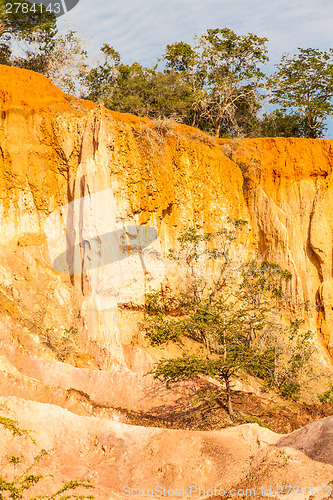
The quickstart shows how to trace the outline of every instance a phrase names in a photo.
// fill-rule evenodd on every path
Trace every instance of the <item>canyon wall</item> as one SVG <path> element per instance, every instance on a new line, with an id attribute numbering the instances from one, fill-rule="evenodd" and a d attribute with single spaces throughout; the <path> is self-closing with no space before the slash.
<path id="1" fill-rule="evenodd" d="M 226 226 L 228 217 L 248 220 L 238 251 L 245 257 L 259 256 L 289 269 L 293 275 L 289 290 L 301 302 L 308 301 L 308 312 L 301 315 L 316 333 L 317 362 L 329 372 L 333 353 L 333 286 L 332 253 L 333 246 L 332 141 L 321 140 L 284 139 L 216 140 L 190 127 L 113 112 L 62 93 L 48 79 L 33 72 L 0 66 L 0 414 L 17 418 L 22 426 L 33 431 L 38 445 L 51 451 L 36 471 L 47 476 L 32 494 L 47 494 L 64 482 L 83 475 L 94 483 L 96 499 L 128 498 L 125 488 L 151 488 L 157 483 L 166 488 L 179 488 L 200 482 L 200 487 L 248 488 L 273 484 L 311 484 L 332 485 L 332 416 L 283 437 L 252 423 L 209 433 L 128 425 L 127 414 L 170 409 L 193 401 L 193 385 L 187 383 L 168 390 L 148 376 L 143 377 L 155 360 L 164 355 L 179 354 L 173 345 L 166 351 L 149 346 L 140 336 L 141 307 L 146 293 L 176 275 L 166 256 L 168 249 L 178 246 L 177 237 L 190 225 L 207 231 Z M 39 449 L 32 441 L 13 435 L 1 425 L 1 473 L 11 478 L 12 466 L 5 457 L 22 455 L 22 466 L 29 466 Z"/>
<path id="2" fill-rule="evenodd" d="M 281 139 L 261 139 L 237 141 L 215 140 L 191 127 L 116 113 L 64 94 L 43 76 L 24 70 L 0 66 L 0 230 L 1 240 L 0 287 L 2 342 L 8 351 L 18 348 L 47 362 L 64 361 L 74 364 L 76 368 L 109 370 L 121 366 L 128 372 L 143 372 L 152 364 L 151 354 L 134 345 L 140 314 L 134 306 L 142 304 L 146 292 L 157 287 L 170 272 L 165 254 L 169 248 L 177 246 L 177 238 L 185 227 L 194 226 L 205 231 L 225 225 L 229 216 L 250 221 L 243 235 L 243 252 L 248 255 L 256 254 L 289 269 L 293 275 L 291 289 L 301 301 L 309 301 L 309 311 L 305 319 L 311 328 L 317 331 L 323 363 L 329 364 L 329 354 L 333 355 L 332 192 L 332 142 L 327 140 Z M 67 333 L 72 326 L 78 330 L 80 349 L 72 355 L 63 353 Z M 51 345 L 50 334 L 61 339 L 60 346 Z"/>
<path id="3" fill-rule="evenodd" d="M 275 262 L 288 269 L 293 275 L 291 290 L 301 302 L 308 301 L 309 305 L 306 320 L 311 327 L 318 332 L 319 338 L 332 358 L 333 352 L 333 318 L 332 314 L 333 302 L 332 258 L 333 212 L 332 170 L 333 162 L 333 141 L 323 140 L 267 138 L 243 142 L 235 148 L 234 157 L 245 173 L 245 190 L 258 254 L 269 261 Z"/>

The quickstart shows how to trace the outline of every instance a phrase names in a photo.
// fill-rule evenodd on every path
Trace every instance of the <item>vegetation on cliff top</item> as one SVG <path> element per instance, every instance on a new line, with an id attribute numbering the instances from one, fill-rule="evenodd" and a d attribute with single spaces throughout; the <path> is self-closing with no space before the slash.
<path id="1" fill-rule="evenodd" d="M 79 92 L 80 85 L 79 75 L 84 73 L 87 69 L 86 61 L 87 55 L 82 37 L 71 28 L 62 34 L 58 30 L 55 15 L 47 11 L 43 4 L 33 4 L 24 1 L 0 0 L 0 64 L 11 65 L 41 73 L 51 79 L 53 83 L 66 92 Z"/>
<path id="2" fill-rule="evenodd" d="M 153 67 L 144 67 L 140 63 L 124 64 L 118 51 L 106 42 L 101 48 L 105 60 L 94 67 L 87 66 L 87 55 L 82 38 L 73 30 L 58 34 L 55 16 L 49 13 L 41 6 L 22 1 L 0 0 L 0 62 L 40 72 L 52 79 L 54 83 L 67 92 L 75 92 L 82 97 L 104 103 L 109 109 L 155 118 L 169 118 L 198 128 L 217 137 L 236 137 L 285 136 L 317 138 L 323 136 L 326 130 L 325 121 L 333 112 L 333 49 L 322 51 L 310 48 L 299 48 L 296 55 L 284 54 L 274 73 L 267 77 L 264 65 L 268 62 L 267 39 L 254 34 L 238 35 L 229 28 L 208 29 L 202 36 L 196 37 L 193 45 L 181 41 L 167 45 L 165 52 Z M 18 56 L 14 49 L 16 40 L 26 43 Z M 269 103 L 277 108 L 269 113 L 261 113 L 263 105 Z"/>

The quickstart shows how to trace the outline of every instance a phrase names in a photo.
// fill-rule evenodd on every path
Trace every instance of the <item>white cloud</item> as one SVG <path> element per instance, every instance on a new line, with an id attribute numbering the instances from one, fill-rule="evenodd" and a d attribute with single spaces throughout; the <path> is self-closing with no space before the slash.
<path id="1" fill-rule="evenodd" d="M 315 3 L 311 0 L 233 0 L 171 0 L 167 2 L 163 0 L 127 0 L 110 2 L 106 0 L 92 3 L 88 0 L 80 0 L 78 6 L 60 20 L 68 21 L 76 25 L 77 30 L 91 39 L 91 52 L 96 56 L 102 43 L 109 43 L 122 53 L 125 62 L 136 60 L 145 64 L 153 64 L 163 52 L 167 43 L 182 40 L 191 42 L 195 33 L 202 34 L 207 28 L 222 27 L 229 27 L 239 33 L 253 32 L 259 35 L 268 37 L 271 57 L 276 63 L 283 52 L 293 52 L 299 47 L 315 46 L 324 50 L 332 43 L 332 35 L 333 3 L 329 0 L 319 0 Z"/>

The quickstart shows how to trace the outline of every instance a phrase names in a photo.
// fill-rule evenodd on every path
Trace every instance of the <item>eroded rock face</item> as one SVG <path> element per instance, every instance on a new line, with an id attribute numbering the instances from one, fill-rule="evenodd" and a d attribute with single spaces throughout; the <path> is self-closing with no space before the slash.
<path id="1" fill-rule="evenodd" d="M 333 156 L 332 141 L 324 140 L 292 139 L 258 139 L 245 141 L 235 150 L 233 158 L 249 165 L 254 174 L 246 187 L 246 192 L 256 245 L 260 254 L 266 259 L 289 269 L 292 273 L 291 291 L 297 294 L 300 301 L 309 301 L 309 312 L 305 318 L 314 331 L 317 326 L 325 345 L 332 357 L 333 324 L 332 319 L 332 261 L 333 187 L 332 178 Z"/>
<path id="2" fill-rule="evenodd" d="M 140 317 L 137 312 L 118 308 L 124 304 L 142 304 L 145 295 L 171 273 L 164 253 L 177 245 L 177 237 L 184 228 L 195 225 L 206 231 L 225 224 L 228 215 L 250 221 L 243 242 L 244 253 L 255 253 L 290 270 L 294 276 L 290 291 L 297 294 L 299 301 L 309 301 L 309 311 L 305 318 L 310 327 L 318 330 L 327 352 L 332 354 L 333 333 L 332 262 L 332 143 L 324 140 L 280 139 L 259 139 L 234 142 L 209 140 L 197 130 L 184 126 L 171 126 L 108 111 L 101 107 L 65 95 L 43 76 L 28 71 L 2 66 L 0 72 L 1 103 L 0 164 L 1 302 L 8 320 L 4 329 L 8 334 L 3 340 L 15 347 L 19 343 L 32 353 L 52 362 L 53 358 L 46 331 L 54 331 L 54 337 L 64 339 L 63 333 L 72 326 L 78 329 L 80 352 L 64 353 L 64 341 L 54 348 L 58 360 L 73 362 L 80 366 L 108 369 L 120 366 L 125 370 L 147 371 L 152 361 L 149 355 L 131 345 Z M 138 228 L 146 228 L 146 242 L 138 252 Z"/>
<path id="3" fill-rule="evenodd" d="M 131 344 L 136 321 L 118 310 L 121 303 L 142 303 L 144 294 L 162 281 L 165 275 L 165 250 L 175 246 L 181 230 L 194 225 L 209 230 L 225 223 L 227 216 L 242 218 L 251 221 L 244 241 L 246 252 L 256 251 L 265 258 L 289 269 L 293 274 L 292 290 L 301 301 L 309 301 L 310 309 L 306 319 L 312 329 L 319 328 L 325 348 L 332 354 L 333 335 L 332 298 L 332 231 L 333 227 L 332 164 L 332 143 L 324 140 L 280 139 L 257 139 L 233 143 L 207 141 L 204 135 L 189 127 L 152 124 L 146 119 L 114 113 L 65 95 L 42 76 L 26 71 L 2 66 L 0 71 L 1 99 L 0 211 L 1 217 L 0 227 L 2 250 L 14 262 L 0 268 L 4 294 L 1 299 L 17 318 L 35 316 L 25 327 L 38 333 L 38 329 L 78 327 L 85 348 L 101 368 L 109 368 L 116 364 L 138 366 L 135 350 L 125 356 L 120 344 Z M 136 226 L 151 228 L 158 236 L 144 257 L 134 250 L 125 258 L 117 259 L 116 254 L 106 266 L 105 247 L 117 253 L 120 230 L 125 237 L 124 245 L 131 246 L 130 231 Z M 62 252 L 66 261 L 73 260 L 74 247 L 77 261 L 86 263 L 84 272 L 56 272 L 52 265 Z M 39 297 L 35 299 L 22 282 L 23 268 L 27 269 L 25 279 Z M 88 259 L 97 261 L 94 269 L 87 266 Z M 107 233 L 110 239 L 103 249 L 103 238 Z"/>
<path id="4" fill-rule="evenodd" d="M 34 325 L 35 330 L 53 327 L 60 330 L 74 325 L 79 328 L 82 342 L 99 367 L 107 369 L 120 365 L 137 370 L 144 357 L 138 350 L 128 348 L 124 354 L 121 344 L 130 344 L 134 332 L 128 332 L 126 313 L 120 315 L 118 305 L 125 303 L 142 304 L 145 293 L 160 284 L 166 274 L 163 255 L 167 249 L 174 246 L 181 230 L 195 224 L 208 229 L 224 222 L 228 216 L 249 218 L 242 191 L 241 171 L 219 150 L 192 137 L 196 130 L 185 127 L 174 129 L 158 129 L 148 126 L 150 122 L 128 115 L 119 115 L 65 96 L 46 79 L 33 73 L 1 67 L 0 85 L 3 90 L 1 139 L 1 232 L 3 251 L 16 256 L 34 277 L 37 289 L 44 272 L 48 277 L 36 302 L 30 295 L 31 307 L 39 310 L 40 314 Z M 17 309 L 17 318 L 26 315 L 17 304 L 23 304 L 23 286 L 15 287 L 8 267 L 2 272 L 8 298 Z M 142 252 L 136 249 L 132 239 L 138 239 L 136 225 L 156 233 L 144 246 Z M 62 254 L 65 262 L 74 262 L 65 273 L 51 267 Z M 121 230 L 125 240 L 123 245 L 128 247 L 128 256 L 120 259 L 117 241 Z M 34 77 L 43 94 L 43 100 L 28 93 Z M 140 232 L 140 240 L 151 237 Z M 77 269 L 79 262 L 85 263 L 84 268 Z M 21 100 L 24 95 L 29 96 L 27 102 Z M 102 244 L 107 234 L 108 244 Z M 18 93 L 18 80 L 21 86 Z"/>
<path id="5" fill-rule="evenodd" d="M 333 417 L 324 418 L 286 436 L 277 434 L 256 424 L 248 424 L 211 432 L 161 429 L 127 425 L 118 421 L 115 417 L 111 420 L 77 415 L 56 406 L 14 398 L 0 398 L 0 402 L 10 406 L 12 412 L 21 416 L 21 427 L 31 429 L 36 443 L 21 437 L 13 438 L 8 430 L 0 426 L 1 451 L 0 449 L 1 472 L 10 478 L 12 474 L 12 464 L 6 463 L 6 456 L 19 456 L 23 458 L 18 470 L 30 464 L 42 447 L 50 452 L 32 472 L 47 476 L 31 491 L 34 495 L 49 494 L 61 486 L 63 481 L 81 478 L 90 479 L 95 486 L 93 493 L 98 500 L 124 498 L 135 496 L 142 498 L 154 498 L 154 493 L 147 494 L 147 490 L 153 490 L 157 487 L 165 488 L 165 496 L 187 498 L 191 488 L 191 498 L 221 498 L 223 490 L 235 497 L 238 490 L 252 489 L 251 497 L 258 498 L 263 497 L 262 488 L 275 494 L 287 484 L 303 490 L 302 499 L 327 497 L 332 486 L 333 460 L 332 439 Z"/>
<path id="6" fill-rule="evenodd" d="M 182 229 L 194 225 L 207 231 L 225 224 L 228 216 L 249 220 L 240 251 L 247 255 L 257 254 L 290 270 L 294 277 L 289 289 L 302 301 L 309 301 L 309 312 L 304 317 L 310 327 L 319 332 L 318 343 L 322 347 L 320 362 L 329 365 L 333 352 L 333 285 L 332 252 L 333 247 L 332 142 L 323 140 L 261 139 L 233 142 L 212 140 L 191 127 L 155 123 L 129 115 L 121 115 L 64 94 L 42 75 L 0 65 L 0 392 L 26 428 L 36 429 L 40 446 L 49 447 L 60 443 L 60 447 L 42 470 L 48 473 L 57 471 L 59 480 L 88 475 L 97 486 L 97 498 L 122 498 L 122 486 L 156 486 L 150 479 L 157 477 L 161 484 L 171 488 L 201 481 L 201 486 L 266 485 L 284 480 L 286 470 L 296 485 L 305 477 L 328 484 L 332 473 L 332 449 L 328 446 L 319 453 L 313 435 L 325 441 L 331 432 L 331 419 L 281 441 L 279 436 L 251 425 L 213 433 L 157 430 L 124 425 L 114 407 L 148 411 L 172 402 L 192 391 L 189 385 L 169 392 L 144 375 L 152 365 L 154 354 L 134 345 L 141 316 L 139 308 L 146 294 L 174 272 L 165 257 L 167 250 L 175 246 Z M 104 418 L 92 419 L 86 406 L 70 395 L 75 392 L 103 407 Z M 1 427 L 2 461 L 21 446 Z M 251 455 L 254 474 L 245 478 Z M 34 456 L 32 448 L 26 458 Z"/>

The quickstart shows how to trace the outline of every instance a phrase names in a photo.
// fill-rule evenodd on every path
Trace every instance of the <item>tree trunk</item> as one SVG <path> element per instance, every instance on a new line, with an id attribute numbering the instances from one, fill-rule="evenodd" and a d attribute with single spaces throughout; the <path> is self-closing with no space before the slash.
<path id="1" fill-rule="evenodd" d="M 204 340 L 206 349 L 206 358 L 209 359 L 210 357 L 211 352 L 210 347 L 210 342 L 208 337 L 206 336 L 204 336 Z"/>
<path id="2" fill-rule="evenodd" d="M 233 410 L 232 403 L 231 392 L 230 375 L 228 374 L 224 374 L 223 377 L 225 381 L 226 386 L 227 400 L 227 405 L 228 413 L 232 422 L 236 421 L 235 420 L 235 416 Z"/>
<path id="3" fill-rule="evenodd" d="M 252 329 L 251 327 L 250 332 L 248 339 L 249 347 L 252 348 L 254 343 L 255 336 L 255 332 L 253 327 Z"/>
<path id="4" fill-rule="evenodd" d="M 215 137 L 218 138 L 219 138 L 220 134 L 221 122 L 218 122 L 215 128 Z"/>
<path id="5" fill-rule="evenodd" d="M 0 37 L 4 34 L 9 31 L 7 26 L 5 22 L 1 21 L 0 22 Z"/>

